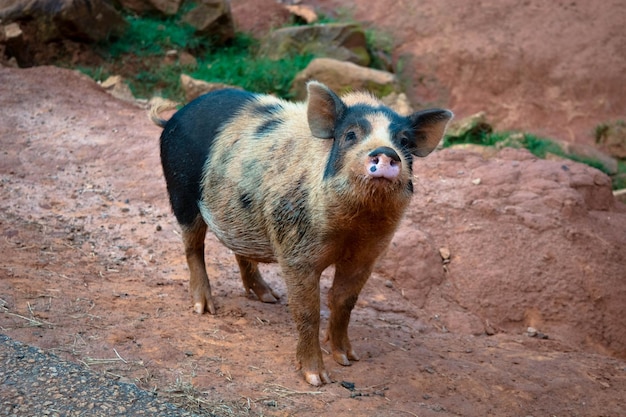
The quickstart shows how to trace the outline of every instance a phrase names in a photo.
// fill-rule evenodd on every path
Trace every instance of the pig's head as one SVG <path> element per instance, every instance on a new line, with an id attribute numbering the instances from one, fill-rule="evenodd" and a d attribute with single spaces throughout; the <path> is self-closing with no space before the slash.
<path id="1" fill-rule="evenodd" d="M 326 86 L 313 80 L 307 84 L 308 93 L 307 114 L 309 127 L 313 136 L 322 139 L 334 140 L 324 172 L 324 179 L 342 192 L 370 202 L 394 195 L 408 201 L 413 191 L 412 174 L 413 157 L 424 157 L 433 151 L 442 138 L 448 122 L 453 116 L 451 111 L 440 109 L 430 109 L 414 113 L 408 116 L 401 116 L 367 93 L 350 93 L 340 98 Z"/>

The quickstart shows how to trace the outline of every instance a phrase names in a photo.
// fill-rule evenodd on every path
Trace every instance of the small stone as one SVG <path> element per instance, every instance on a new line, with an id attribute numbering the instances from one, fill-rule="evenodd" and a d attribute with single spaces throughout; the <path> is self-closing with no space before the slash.
<path id="1" fill-rule="evenodd" d="M 449 260 L 451 256 L 451 252 L 450 251 L 447 247 L 443 247 L 439 249 L 439 252 L 441 257 L 445 262 L 445 260 Z"/>
<path id="2" fill-rule="evenodd" d="M 355 385 L 353 382 L 343 381 L 339 384 L 341 384 L 341 386 L 351 391 L 352 391 L 355 389 Z"/>
<path id="3" fill-rule="evenodd" d="M 393 288 L 393 282 L 390 280 L 386 280 L 385 282 L 385 286 L 388 288 Z"/>
<path id="4" fill-rule="evenodd" d="M 481 179 L 479 178 L 474 179 L 472 180 L 472 184 L 476 185 L 480 185 L 481 183 Z"/>
<path id="5" fill-rule="evenodd" d="M 536 329 L 532 327 L 528 327 L 527 330 L 527 334 L 529 337 L 533 337 L 537 336 L 537 331 Z"/>

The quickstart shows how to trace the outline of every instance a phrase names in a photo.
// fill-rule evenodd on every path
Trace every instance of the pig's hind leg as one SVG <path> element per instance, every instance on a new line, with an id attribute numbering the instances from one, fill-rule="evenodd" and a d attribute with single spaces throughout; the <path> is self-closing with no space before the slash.
<path id="1" fill-rule="evenodd" d="M 247 258 L 237 255 L 236 257 L 240 270 L 241 276 L 245 290 L 248 292 L 253 291 L 262 302 L 269 303 L 276 303 L 279 297 L 264 280 L 259 272 L 257 263 Z"/>
<path id="2" fill-rule="evenodd" d="M 195 312 L 202 315 L 206 310 L 211 314 L 216 314 L 216 309 L 212 297 L 210 284 L 206 269 L 204 257 L 204 244 L 207 228 L 207 226 L 199 215 L 191 225 L 182 226 L 182 231 L 186 257 L 190 273 L 190 292 Z"/>

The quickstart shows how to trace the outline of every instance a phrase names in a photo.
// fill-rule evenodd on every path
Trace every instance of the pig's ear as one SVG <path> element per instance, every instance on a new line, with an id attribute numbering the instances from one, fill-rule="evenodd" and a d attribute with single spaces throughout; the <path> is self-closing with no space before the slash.
<path id="1" fill-rule="evenodd" d="M 453 115 L 452 111 L 441 109 L 429 109 L 414 113 L 408 117 L 411 123 L 414 134 L 414 142 L 411 147 L 411 153 L 419 157 L 425 157 L 434 150 L 441 140 L 445 131 L 448 122 L 452 119 Z"/>
<path id="2" fill-rule="evenodd" d="M 308 96 L 307 111 L 308 122 L 312 135 L 315 137 L 324 139 L 333 138 L 336 123 L 344 111 L 346 106 L 338 96 L 326 86 L 316 81 L 310 81 L 307 85 Z"/>

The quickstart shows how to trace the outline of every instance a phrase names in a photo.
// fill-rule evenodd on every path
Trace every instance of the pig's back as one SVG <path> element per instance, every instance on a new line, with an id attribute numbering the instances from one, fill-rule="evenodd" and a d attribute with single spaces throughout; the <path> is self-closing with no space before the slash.
<path id="1" fill-rule="evenodd" d="M 302 103 L 291 103 L 269 96 L 256 96 L 253 100 L 246 103 L 233 118 L 228 121 L 219 132 L 217 141 L 205 170 L 202 215 L 217 238 L 236 253 L 263 262 L 274 262 L 279 254 L 275 252 L 287 241 L 306 240 L 310 243 L 316 233 L 311 227 L 311 194 L 323 177 L 324 167 L 331 145 L 330 141 L 311 137 L 306 116 L 306 106 Z M 292 234 L 299 235 L 295 240 Z"/>
<path id="2" fill-rule="evenodd" d="M 221 128 L 229 122 L 245 104 L 254 98 L 253 94 L 238 90 L 226 89 L 209 93 L 199 97 L 188 104 L 180 110 L 167 122 L 161 135 L 160 144 L 161 157 L 164 173 L 172 207 L 177 220 L 183 225 L 191 225 L 199 214 L 198 206 L 201 196 L 201 184 L 203 169 L 213 150 L 216 138 Z"/>

